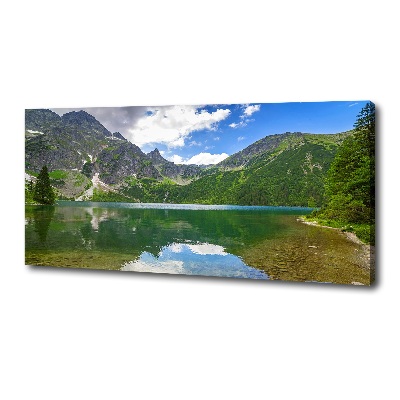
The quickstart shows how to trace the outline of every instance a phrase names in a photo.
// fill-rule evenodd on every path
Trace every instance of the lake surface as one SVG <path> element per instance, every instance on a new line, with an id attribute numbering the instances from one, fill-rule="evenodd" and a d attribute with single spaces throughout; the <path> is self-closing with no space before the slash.
<path id="1" fill-rule="evenodd" d="M 335 231 L 306 225 L 297 221 L 297 216 L 308 214 L 312 209 L 287 207 L 264 207 L 168 204 L 72 202 L 60 201 L 54 206 L 26 206 L 25 225 L 25 248 L 26 264 L 36 265 L 177 274 L 262 279 L 280 279 L 287 280 L 369 284 L 369 271 L 362 267 L 359 258 L 360 247 Z"/>

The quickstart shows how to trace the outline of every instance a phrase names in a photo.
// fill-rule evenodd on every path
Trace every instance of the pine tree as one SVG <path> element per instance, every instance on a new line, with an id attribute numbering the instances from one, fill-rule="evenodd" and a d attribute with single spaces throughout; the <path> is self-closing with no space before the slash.
<path id="1" fill-rule="evenodd" d="M 356 136 L 367 141 L 369 151 L 371 156 L 374 156 L 375 144 L 375 105 L 370 101 L 361 111 L 358 115 L 357 120 L 354 125 L 354 127 L 356 130 Z"/>
<path id="2" fill-rule="evenodd" d="M 36 203 L 49 205 L 54 204 L 55 200 L 55 194 L 50 184 L 50 179 L 48 171 L 46 164 L 41 170 L 39 174 L 34 188 L 33 199 Z"/>
<path id="3" fill-rule="evenodd" d="M 355 130 L 353 135 L 345 139 L 338 151 L 329 169 L 325 188 L 327 200 L 327 204 L 322 209 L 320 215 L 326 218 L 344 222 L 373 224 L 375 217 L 375 107 L 373 103 L 369 102 L 360 112 L 354 125 Z"/>

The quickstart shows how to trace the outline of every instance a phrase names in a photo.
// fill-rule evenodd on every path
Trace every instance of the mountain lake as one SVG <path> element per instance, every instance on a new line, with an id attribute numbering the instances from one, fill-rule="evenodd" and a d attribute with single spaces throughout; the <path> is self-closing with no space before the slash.
<path id="1" fill-rule="evenodd" d="M 298 216 L 308 214 L 313 210 L 308 208 L 284 207 L 205 205 L 126 203 L 106 203 L 60 201 L 54 206 L 25 205 L 25 261 L 27 265 L 145 272 L 241 278 L 325 282 L 344 284 L 370 284 L 371 271 L 368 267 L 368 256 L 365 246 L 350 240 L 340 231 L 308 225 L 298 221 Z"/>

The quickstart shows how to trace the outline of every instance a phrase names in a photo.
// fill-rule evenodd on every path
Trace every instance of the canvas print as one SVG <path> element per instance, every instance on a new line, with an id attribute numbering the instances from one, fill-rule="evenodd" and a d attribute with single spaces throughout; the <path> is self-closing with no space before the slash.
<path id="1" fill-rule="evenodd" d="M 240 278 L 360 285 L 371 285 L 375 275 L 375 105 L 369 101 L 336 101 L 332 102 L 224 104 L 173 106 L 153 106 L 25 109 L 25 259 L 27 265 Z"/>

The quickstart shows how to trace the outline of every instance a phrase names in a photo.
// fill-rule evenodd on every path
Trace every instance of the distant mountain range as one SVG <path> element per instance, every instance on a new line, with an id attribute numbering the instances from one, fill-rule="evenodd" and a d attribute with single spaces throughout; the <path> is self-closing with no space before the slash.
<path id="1" fill-rule="evenodd" d="M 33 180 L 44 164 L 49 168 L 52 185 L 56 188 L 59 198 L 101 201 L 195 203 L 266 205 L 317 206 L 322 204 L 324 179 L 338 147 L 346 136 L 351 135 L 352 131 L 329 135 L 286 132 L 282 134 L 266 136 L 216 165 L 206 166 L 176 164 L 163 158 L 157 148 L 145 155 L 138 146 L 126 140 L 119 132 L 112 133 L 91 115 L 84 111 L 66 113 L 61 117 L 48 109 L 25 110 L 25 163 L 26 177 Z"/>

